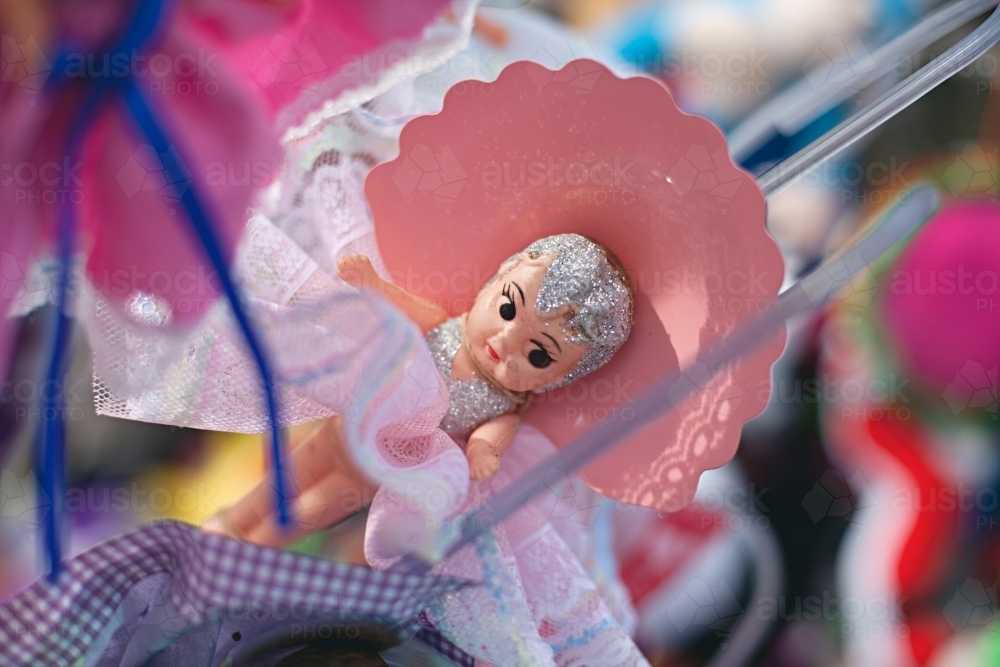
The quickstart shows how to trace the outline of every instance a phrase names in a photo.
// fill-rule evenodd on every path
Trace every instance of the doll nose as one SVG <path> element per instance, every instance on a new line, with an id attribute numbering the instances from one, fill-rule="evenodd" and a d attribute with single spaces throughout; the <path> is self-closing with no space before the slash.
<path id="1" fill-rule="evenodd" d="M 515 321 L 504 327 L 490 343 L 500 356 L 502 358 L 515 354 L 518 350 L 522 349 L 530 338 L 529 332 L 525 326 Z"/>
<path id="2" fill-rule="evenodd" d="M 509 335 L 506 331 L 500 331 L 498 335 L 490 339 L 488 342 L 491 347 L 498 355 L 500 359 L 504 358 L 508 355 L 511 348 L 511 343 Z"/>

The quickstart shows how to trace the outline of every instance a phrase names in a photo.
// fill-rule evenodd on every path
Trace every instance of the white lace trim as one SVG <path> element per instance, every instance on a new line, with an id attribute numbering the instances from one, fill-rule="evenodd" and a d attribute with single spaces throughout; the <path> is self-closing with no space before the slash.
<path id="1" fill-rule="evenodd" d="M 420 74 L 434 69 L 462 50 L 469 41 L 478 0 L 453 0 L 451 13 L 458 19 L 455 24 L 442 17 L 426 28 L 422 41 L 414 48 L 412 44 L 393 44 L 382 50 L 386 61 L 395 60 L 391 55 L 405 53 L 414 53 L 412 57 L 401 59 L 369 83 L 348 90 L 336 97 L 325 101 L 319 109 L 305 114 L 302 121 L 286 128 L 281 141 L 290 142 L 310 134 L 329 118 L 346 112 L 384 93 L 393 87 Z M 282 113 L 278 120 L 279 128 L 288 123 L 288 119 L 300 114 L 299 109 L 307 104 L 313 107 L 316 94 L 310 94 L 307 99 L 298 100 Z M 321 85 L 320 89 L 332 89 L 341 76 L 335 76 Z"/>

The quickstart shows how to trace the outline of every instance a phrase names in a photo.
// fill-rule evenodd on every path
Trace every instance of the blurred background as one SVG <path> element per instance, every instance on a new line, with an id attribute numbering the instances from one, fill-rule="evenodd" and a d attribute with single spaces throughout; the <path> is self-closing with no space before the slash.
<path id="1" fill-rule="evenodd" d="M 825 310 L 789 323 L 789 343 L 774 370 L 768 408 L 745 427 L 736 460 L 703 476 L 694 505 L 673 515 L 620 506 L 608 508 L 618 567 L 639 611 L 638 643 L 654 665 L 758 665 L 771 667 L 1000 665 L 997 595 L 1000 572 L 1000 438 L 997 397 L 1000 350 L 1000 218 L 998 204 L 1000 117 L 1000 46 L 870 135 L 769 201 L 767 226 L 785 254 L 789 284 L 922 182 L 933 182 L 946 199 L 940 213 L 903 246 L 882 259 Z M 796 152 L 974 30 L 981 16 L 923 48 L 886 54 L 880 49 L 943 4 L 926 0 L 556 0 L 526 3 L 496 1 L 479 10 L 471 43 L 447 64 L 419 78 L 416 93 L 438 99 L 455 80 L 493 78 L 507 62 L 528 58 L 553 67 L 576 57 L 594 57 L 622 73 L 645 73 L 665 81 L 684 110 L 709 117 L 728 133 L 733 158 L 755 175 Z M 259 437 L 194 431 L 95 416 L 88 343 L 81 333 L 75 342 L 72 370 L 65 387 L 71 472 L 66 501 L 75 552 L 138 523 L 164 517 L 199 522 L 244 494 L 264 474 L 263 443 Z M 38 414 L 41 333 L 52 313 L 43 309 L 22 320 L 12 374 L 0 391 L 0 437 L 16 443 L 0 474 L 0 598 L 15 593 L 40 575 L 39 506 L 28 451 Z M 358 535 L 346 525 L 297 547 L 337 557 L 356 557 Z M 12 267 L 3 267 L 7 287 L 23 279 Z M 833 81 L 842 95 L 823 97 Z"/>

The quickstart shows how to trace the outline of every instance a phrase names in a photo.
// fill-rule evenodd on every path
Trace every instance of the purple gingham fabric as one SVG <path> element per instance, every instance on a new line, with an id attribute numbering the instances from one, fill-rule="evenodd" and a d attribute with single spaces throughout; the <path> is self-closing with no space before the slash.
<path id="1" fill-rule="evenodd" d="M 420 628 L 414 636 L 429 646 L 445 657 L 449 659 L 459 667 L 476 667 L 476 662 L 474 658 L 449 640 L 436 628 L 427 616 L 425 612 L 421 612 L 417 618 Z"/>
<path id="2" fill-rule="evenodd" d="M 104 631 L 113 624 L 118 607 L 136 585 L 157 575 L 169 574 L 163 595 L 172 616 L 159 621 L 163 627 L 192 627 L 234 608 L 296 608 L 305 613 L 333 613 L 384 619 L 409 632 L 419 628 L 416 615 L 441 595 L 468 586 L 469 582 L 441 577 L 393 572 L 386 572 L 258 546 L 207 533 L 192 525 L 171 521 L 149 524 L 111 539 L 66 561 L 57 582 L 39 581 L 0 606 L 0 664 L 15 666 L 78 666 Z"/>

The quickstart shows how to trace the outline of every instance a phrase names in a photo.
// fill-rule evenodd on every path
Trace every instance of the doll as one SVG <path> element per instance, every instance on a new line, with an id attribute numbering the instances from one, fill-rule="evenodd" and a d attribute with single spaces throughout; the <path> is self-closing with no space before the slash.
<path id="1" fill-rule="evenodd" d="M 469 313 L 449 320 L 441 307 L 409 294 L 380 278 L 367 258 L 357 255 L 345 257 L 338 266 L 340 275 L 349 284 L 382 292 L 416 321 L 425 334 L 437 367 L 449 386 L 449 407 L 440 427 L 458 441 L 464 441 L 472 479 L 479 481 L 495 474 L 500 457 L 514 437 L 522 413 L 529 407 L 532 395 L 565 384 L 603 365 L 629 336 L 633 300 L 629 278 L 616 256 L 603 246 L 580 235 L 564 234 L 541 239 L 503 263 L 495 277 L 480 291 Z"/>
<path id="2" fill-rule="evenodd" d="M 580 234 L 561 234 L 540 239 L 506 260 L 478 294 L 469 311 L 451 319 L 441 306 L 413 295 L 379 276 L 368 257 L 349 253 L 338 262 L 338 275 L 350 286 L 379 293 L 406 315 L 424 333 L 431 358 L 447 389 L 448 405 L 438 427 L 464 450 L 472 483 L 461 511 L 485 502 L 505 483 L 548 453 L 545 440 L 525 438 L 505 479 L 495 481 L 503 456 L 514 443 L 522 417 L 534 396 L 576 380 L 606 363 L 627 339 L 631 329 L 634 299 L 631 281 L 613 252 Z M 537 508 L 528 508 L 503 523 L 495 538 L 500 544 L 492 554 L 463 554 L 440 566 L 439 572 L 488 582 L 484 586 L 443 601 L 435 620 L 460 640 L 482 642 L 483 653 L 493 664 L 554 664 L 569 664 L 586 657 L 587 664 L 648 665 L 628 636 L 631 608 L 612 583 L 596 584 L 581 566 L 590 548 L 585 524 L 554 527 Z M 414 547 L 420 538 L 417 517 L 396 518 L 398 511 L 354 465 L 340 417 L 334 416 L 290 453 L 291 468 L 299 493 L 296 503 L 297 525 L 291 531 L 278 528 L 266 480 L 234 506 L 211 518 L 204 529 L 265 545 L 282 546 L 311 531 L 338 522 L 360 508 L 331 501 L 352 491 L 375 497 L 366 535 L 366 558 L 376 567 L 388 564 L 375 554 Z M 597 506 L 590 489 L 566 487 Z M 515 649 L 497 649 L 504 636 L 523 640 L 509 642 Z M 538 565 L 551 560 L 551 569 L 537 573 Z M 519 613 L 501 613 L 514 607 Z"/>
<path id="3" fill-rule="evenodd" d="M 363 560 L 384 570 L 414 550 L 434 564 L 434 573 L 481 584 L 444 595 L 425 610 L 430 624 L 461 649 L 492 665 L 646 665 L 631 639 L 632 611 L 615 573 L 599 555 L 600 493 L 617 500 L 675 512 L 689 502 L 701 471 L 724 464 L 734 453 L 742 423 L 762 408 L 771 363 L 784 346 L 781 336 L 700 389 L 696 396 L 581 470 L 553 473 L 537 496 L 468 546 L 442 559 L 442 546 L 464 512 L 479 507 L 609 414 L 628 415 L 635 396 L 776 294 L 783 274 L 780 254 L 763 228 L 764 199 L 751 177 L 729 162 L 721 132 L 706 121 L 680 113 L 664 86 L 647 78 L 620 79 L 594 61 L 576 61 L 557 73 L 528 62 L 514 63 L 491 84 L 469 83 L 447 95 L 441 112 L 389 128 L 371 113 L 401 117 L 391 98 L 332 120 L 290 148 L 281 188 L 251 218 L 237 266 L 257 326 L 274 356 L 284 426 L 323 419 L 316 431 L 291 446 L 288 467 L 295 486 L 295 528 L 287 533 L 276 526 L 269 479 L 206 527 L 259 544 L 284 546 L 306 532 L 335 524 L 368 504 Z M 202 428 L 258 433 L 270 424 L 260 409 L 258 381 L 221 313 L 183 340 L 183 354 L 158 354 L 169 343 L 154 329 L 96 322 L 95 375 L 108 390 L 107 414 Z M 477 140 L 487 129 L 494 141 Z M 410 283 L 409 273 L 429 279 Z"/>
<path id="4" fill-rule="evenodd" d="M 208 529 L 275 546 L 341 520 L 370 502 L 364 537 L 364 560 L 382 570 L 413 550 L 435 563 L 434 573 L 482 583 L 443 597 L 426 611 L 431 623 L 454 644 L 491 665 L 644 665 L 645 660 L 629 637 L 635 614 L 614 572 L 601 571 L 598 492 L 613 499 L 675 512 L 691 500 L 701 471 L 724 464 L 734 453 L 742 423 L 760 411 L 772 363 L 784 346 L 781 335 L 699 391 L 697 396 L 579 471 L 554 473 L 535 498 L 470 545 L 440 561 L 439 547 L 458 516 L 489 503 L 498 493 L 612 412 L 627 418 L 636 395 L 776 294 L 783 274 L 780 254 L 763 228 L 764 200 L 750 177 L 729 162 L 721 133 L 706 121 L 680 113 L 665 87 L 650 79 L 620 79 L 594 61 L 575 61 L 558 73 L 526 61 L 507 67 L 494 84 L 470 84 L 447 95 L 441 113 L 412 119 L 401 131 L 398 146 L 365 139 L 383 130 L 358 115 L 330 127 L 294 151 L 286 185 L 253 234 L 262 249 L 247 283 L 290 304 L 316 293 L 336 298 L 337 290 L 394 306 L 381 325 L 366 311 L 355 316 L 348 302 L 335 301 L 313 321 L 332 333 L 370 331 L 350 339 L 358 354 L 339 362 L 332 337 L 318 338 L 304 325 L 271 334 L 301 383 L 289 384 L 292 414 L 326 418 L 320 428 L 291 450 L 289 465 L 296 486 L 295 529 L 286 533 L 276 526 L 268 481 L 209 522 Z M 237 397 L 239 366 L 214 364 L 226 373 L 185 373 L 197 389 L 181 419 L 213 428 L 239 420 L 241 430 L 260 424 Z M 397 320 L 406 320 L 414 346 L 382 346 Z M 331 392 L 312 390 L 324 373 L 332 377 L 325 385 L 349 394 L 362 409 L 354 412 Z M 362 187 L 365 195 L 348 215 L 337 207 Z M 293 401 L 300 395 L 329 410 L 325 414 Z M 357 146 L 378 147 L 376 167 Z M 463 137 L 487 131 L 497 139 L 485 143 Z M 337 284 L 317 288 L 321 272 Z M 358 387 L 366 379 L 379 383 L 374 391 Z"/>
<path id="5" fill-rule="evenodd" d="M 439 427 L 464 448 L 472 481 L 483 481 L 497 473 L 502 456 L 514 439 L 524 411 L 529 408 L 532 396 L 568 383 L 604 365 L 626 340 L 632 325 L 633 294 L 630 279 L 616 256 L 604 246 L 578 234 L 561 234 L 540 239 L 503 263 L 494 277 L 480 290 L 469 312 L 450 319 L 441 306 L 411 294 L 379 276 L 368 257 L 358 254 L 345 255 L 338 263 L 339 277 L 352 286 L 384 295 L 424 332 L 433 360 L 448 388 L 448 409 Z M 335 416 L 319 432 L 292 451 L 292 469 L 300 495 L 298 512 L 308 512 L 318 493 L 325 498 L 340 497 L 349 486 L 370 493 L 375 486 L 350 464 Z M 347 517 L 346 507 L 321 507 L 322 516 L 311 516 L 295 531 L 278 530 L 273 513 L 259 512 L 261 495 L 269 492 L 263 484 L 234 507 L 219 513 L 205 525 L 207 530 L 274 546 L 284 545 L 317 527 L 317 521 L 329 525 Z"/>

